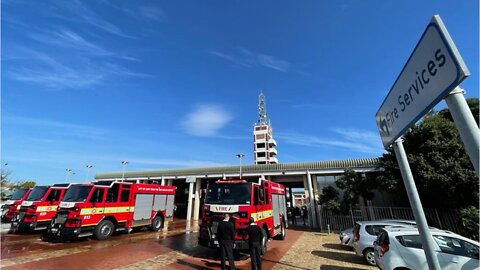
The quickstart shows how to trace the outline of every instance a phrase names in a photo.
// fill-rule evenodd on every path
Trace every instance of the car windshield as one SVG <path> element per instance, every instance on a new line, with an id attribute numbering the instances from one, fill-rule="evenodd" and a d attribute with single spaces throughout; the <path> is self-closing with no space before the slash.
<path id="1" fill-rule="evenodd" d="M 64 202 L 81 202 L 86 200 L 90 191 L 92 188 L 92 186 L 71 186 L 66 192 L 66 193 L 63 199 Z"/>
<path id="2" fill-rule="evenodd" d="M 29 201 L 38 201 L 42 199 L 48 190 L 50 188 L 46 186 L 35 186 L 32 191 L 28 196 L 26 200 Z"/>
<path id="3" fill-rule="evenodd" d="M 236 204 L 250 204 L 251 184 L 249 183 L 243 183 L 241 184 L 218 184 L 210 185 L 207 192 L 206 199 L 205 203 L 210 204 L 219 204 L 223 205 Z"/>
<path id="4" fill-rule="evenodd" d="M 18 200 L 22 199 L 22 198 L 28 190 L 27 188 L 19 188 L 21 189 L 17 189 L 13 194 L 11 198 L 11 200 Z"/>

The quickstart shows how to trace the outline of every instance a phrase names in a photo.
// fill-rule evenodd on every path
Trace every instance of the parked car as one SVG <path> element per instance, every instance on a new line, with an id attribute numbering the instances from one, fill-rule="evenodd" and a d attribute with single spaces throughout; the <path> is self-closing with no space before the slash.
<path id="1" fill-rule="evenodd" d="M 418 229 L 414 227 L 404 228 L 392 227 L 388 227 L 380 230 L 379 234 L 374 245 L 374 254 L 378 267 L 383 270 L 404 269 L 418 270 L 429 269 L 426 261 L 426 257 L 423 248 Z M 463 270 L 480 269 L 479 264 L 479 251 L 480 243 L 471 240 L 454 233 L 437 229 L 431 228 L 430 231 L 434 240 L 434 247 L 441 269 L 450 270 L 462 269 Z"/>
<path id="2" fill-rule="evenodd" d="M 353 246 L 353 229 L 355 228 L 349 228 L 340 232 L 339 236 L 341 244 L 344 245 Z"/>
<path id="3" fill-rule="evenodd" d="M 376 260 L 375 262 L 373 243 L 376 239 L 380 229 L 384 228 L 388 226 L 405 227 L 410 227 L 412 226 L 411 222 L 408 223 L 395 221 L 385 220 L 377 220 L 375 221 L 361 221 L 357 222 L 354 228 L 353 237 L 353 247 L 357 255 L 363 256 L 366 262 L 371 265 L 376 265 Z"/>

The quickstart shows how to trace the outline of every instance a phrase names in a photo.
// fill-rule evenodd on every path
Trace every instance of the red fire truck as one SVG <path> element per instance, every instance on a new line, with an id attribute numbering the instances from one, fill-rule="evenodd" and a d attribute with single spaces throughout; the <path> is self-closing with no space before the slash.
<path id="1" fill-rule="evenodd" d="M 47 229 L 53 217 L 56 213 L 58 205 L 62 199 L 67 189 L 71 184 L 56 184 L 52 186 L 35 186 L 25 200 L 21 203 L 20 208 L 16 211 L 12 220 L 10 232 L 14 233 L 24 229 L 40 230 Z"/>
<path id="2" fill-rule="evenodd" d="M 32 189 L 30 188 L 19 188 L 13 193 L 11 198 L 5 202 L 1 209 L 2 210 L 1 215 L 1 222 L 3 223 L 7 223 L 11 221 L 17 208 L 20 209 L 20 207 L 21 203 L 25 200 L 30 193 Z"/>
<path id="3" fill-rule="evenodd" d="M 208 185 L 206 194 L 202 211 L 202 221 L 200 227 L 200 232 L 198 241 L 200 245 L 211 247 L 218 247 L 218 242 L 216 236 L 217 227 L 219 222 L 224 219 L 225 213 L 229 213 L 233 217 L 230 221 L 234 223 L 235 229 L 235 249 L 242 250 L 248 249 L 248 243 L 246 238 L 245 231 L 249 224 L 249 217 L 255 218 L 255 223 L 263 229 L 264 233 L 261 251 L 263 255 L 267 251 L 268 238 L 272 238 L 276 236 L 282 240 L 286 237 L 287 219 L 285 189 L 283 185 L 264 179 L 260 179 L 258 183 L 254 183 L 243 180 L 220 180 L 214 183 Z"/>
<path id="4" fill-rule="evenodd" d="M 116 231 L 128 231 L 135 228 L 147 227 L 155 231 L 163 227 L 164 221 L 172 220 L 176 187 L 172 186 L 164 186 L 156 184 L 147 184 L 113 181 L 100 181 L 90 184 L 80 184 L 71 186 L 59 206 L 58 211 L 47 231 L 44 240 L 65 239 L 77 237 L 93 236 L 100 240 L 108 238 Z"/>

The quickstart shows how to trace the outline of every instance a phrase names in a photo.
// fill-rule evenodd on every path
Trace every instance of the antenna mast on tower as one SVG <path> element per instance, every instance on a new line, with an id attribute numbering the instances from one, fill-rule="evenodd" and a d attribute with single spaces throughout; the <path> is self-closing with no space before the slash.
<path id="1" fill-rule="evenodd" d="M 259 119 L 257 125 L 267 125 L 271 123 L 267 117 L 266 107 L 265 98 L 262 91 L 261 92 L 259 96 L 259 101 L 258 105 L 259 113 Z"/>

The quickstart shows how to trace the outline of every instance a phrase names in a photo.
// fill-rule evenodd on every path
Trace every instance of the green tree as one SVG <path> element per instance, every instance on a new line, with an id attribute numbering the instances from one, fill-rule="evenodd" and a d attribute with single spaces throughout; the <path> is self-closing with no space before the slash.
<path id="1" fill-rule="evenodd" d="M 3 187 L 10 182 L 10 176 L 11 172 L 6 170 L 2 168 L 0 173 L 1 174 L 0 185 Z"/>
<path id="2" fill-rule="evenodd" d="M 351 169 L 346 169 L 343 175 L 339 177 L 336 181 L 336 186 L 344 191 L 342 201 L 342 205 L 344 209 L 349 209 L 349 208 L 358 204 L 360 198 L 362 198 L 365 206 L 367 200 L 372 200 L 374 195 L 373 190 L 376 189 L 376 179 L 366 175 L 359 173 L 357 173 Z"/>
<path id="3" fill-rule="evenodd" d="M 426 115 L 421 122 L 410 129 L 404 136 L 404 146 L 421 201 L 424 207 L 458 209 L 473 205 L 477 206 L 479 198 L 479 183 L 470 160 L 466 152 L 458 131 L 447 108 L 437 112 L 431 112 Z M 377 181 L 383 189 L 399 195 L 407 202 L 406 193 L 393 149 L 389 149 L 380 159 L 380 166 L 385 171 L 377 176 Z M 478 99 L 467 100 L 478 121 Z"/>
<path id="4" fill-rule="evenodd" d="M 11 187 L 15 189 L 20 188 L 31 188 L 35 187 L 36 183 L 35 181 L 21 181 L 17 182 Z"/>
<path id="5" fill-rule="evenodd" d="M 321 194 L 319 202 L 322 207 L 327 210 L 338 211 L 340 211 L 341 207 L 339 196 L 339 192 L 332 186 L 327 186 L 322 189 L 322 194 Z"/>

